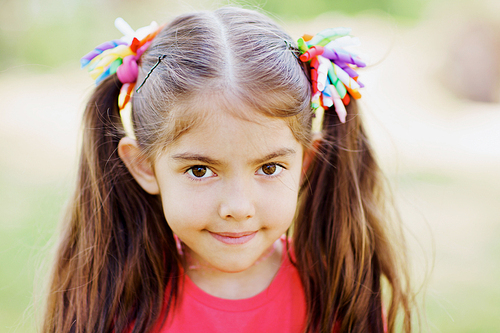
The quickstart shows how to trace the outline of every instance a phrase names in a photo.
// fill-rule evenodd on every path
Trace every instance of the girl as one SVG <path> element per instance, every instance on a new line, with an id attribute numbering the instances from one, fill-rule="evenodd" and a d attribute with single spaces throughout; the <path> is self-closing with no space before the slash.
<path id="1" fill-rule="evenodd" d="M 84 114 L 84 137 L 76 190 L 68 211 L 54 269 L 43 329 L 47 332 L 395 332 L 398 316 L 406 333 L 411 331 L 411 301 L 402 249 L 393 246 L 401 243 L 402 235 L 391 229 L 380 174 L 353 99 L 359 97 L 353 65 L 363 66 L 360 60 L 340 47 L 351 41 L 345 28 L 299 39 L 299 51 L 289 36 L 267 17 L 247 9 L 223 8 L 215 11 L 182 15 L 163 28 L 152 25 L 134 32 L 122 20 L 115 23 L 127 35 L 121 40 L 104 43 L 82 59 L 99 83 L 88 103 Z M 329 46 L 338 57 L 333 63 L 326 59 Z M 342 84 L 341 66 L 352 80 Z M 312 122 L 319 132 L 312 133 Z"/>

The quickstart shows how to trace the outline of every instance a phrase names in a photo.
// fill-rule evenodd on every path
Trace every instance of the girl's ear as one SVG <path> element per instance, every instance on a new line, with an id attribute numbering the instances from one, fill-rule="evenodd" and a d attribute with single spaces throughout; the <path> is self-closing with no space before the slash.
<path id="1" fill-rule="evenodd" d="M 123 137 L 118 144 L 118 153 L 121 159 L 124 163 L 131 174 L 143 189 L 150 194 L 154 195 L 159 194 L 159 188 L 152 164 L 141 152 L 136 140 L 127 137 Z"/>
<path id="2" fill-rule="evenodd" d="M 323 139 L 321 133 L 315 133 L 313 136 L 311 147 L 305 150 L 304 155 L 302 167 L 301 181 L 301 185 L 303 183 L 304 179 L 307 174 L 312 163 L 318 152 L 318 150 L 319 146 Z"/>

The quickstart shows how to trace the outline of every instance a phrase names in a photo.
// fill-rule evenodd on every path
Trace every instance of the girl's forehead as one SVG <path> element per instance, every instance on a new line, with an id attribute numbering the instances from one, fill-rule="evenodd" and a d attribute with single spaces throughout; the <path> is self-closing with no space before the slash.
<path id="1" fill-rule="evenodd" d="M 227 136 L 228 139 L 247 136 L 259 136 L 264 137 L 273 136 L 278 132 L 294 139 L 293 134 L 284 118 L 274 117 L 267 116 L 257 110 L 253 110 L 250 108 L 243 107 L 225 108 L 226 107 L 214 108 L 209 107 L 201 109 L 189 109 L 189 118 L 195 119 L 189 128 L 184 131 L 179 137 L 186 136 L 197 137 L 198 139 L 220 137 Z"/>
<path id="2" fill-rule="evenodd" d="M 301 131 L 301 125 L 296 116 L 285 117 L 269 105 L 262 108 L 262 104 L 254 104 L 247 98 L 241 97 L 243 94 L 233 93 L 229 90 L 220 89 L 220 86 L 192 94 L 182 100 L 177 102 L 169 112 L 165 131 L 166 139 L 160 152 L 174 146 L 186 136 L 193 138 L 197 136 L 197 140 L 201 141 L 208 137 L 220 136 L 221 131 L 228 136 L 235 136 L 242 130 L 246 136 L 259 135 L 270 140 L 273 132 L 279 132 L 283 135 L 301 143 L 303 146 L 307 146 L 297 133 Z M 261 96 L 261 101 L 266 100 L 267 96 Z"/>
<path id="3" fill-rule="evenodd" d="M 271 118 L 258 114 L 259 121 L 251 121 L 233 115 L 220 109 L 210 116 L 204 119 L 184 133 L 165 150 L 166 156 L 175 160 L 175 156 L 188 157 L 198 156 L 212 160 L 225 165 L 236 163 L 249 163 L 253 165 L 254 161 L 260 161 L 274 155 L 302 156 L 302 145 L 295 138 L 287 123 L 281 118 Z"/>
<path id="4" fill-rule="evenodd" d="M 289 119 L 286 117 L 281 117 L 273 116 L 256 105 L 251 105 L 234 94 L 228 93 L 227 91 L 213 90 L 197 94 L 193 96 L 177 106 L 173 113 L 175 116 L 174 122 L 186 123 L 186 132 L 204 127 L 208 130 L 217 128 L 223 123 L 235 122 L 239 120 L 248 125 L 257 124 L 272 130 L 287 125 Z"/>

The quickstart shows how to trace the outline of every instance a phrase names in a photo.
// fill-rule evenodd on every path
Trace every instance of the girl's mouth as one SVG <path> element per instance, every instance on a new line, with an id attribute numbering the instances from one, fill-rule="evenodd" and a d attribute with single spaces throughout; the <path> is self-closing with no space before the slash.
<path id="1" fill-rule="evenodd" d="M 233 244 L 242 244 L 246 243 L 252 239 L 257 233 L 257 231 L 248 232 L 234 233 L 226 233 L 224 232 L 220 233 L 216 233 L 212 232 L 208 231 L 214 238 L 223 243 L 232 245 Z"/>

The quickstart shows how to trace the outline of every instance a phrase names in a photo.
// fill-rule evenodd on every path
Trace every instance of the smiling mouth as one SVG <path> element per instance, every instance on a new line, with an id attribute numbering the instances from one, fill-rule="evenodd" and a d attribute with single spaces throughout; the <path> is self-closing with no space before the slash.
<path id="1" fill-rule="evenodd" d="M 257 231 L 250 232 L 234 233 L 217 233 L 211 232 L 209 231 L 210 235 L 219 241 L 226 244 L 242 244 L 246 243 L 252 239 L 257 233 Z"/>

